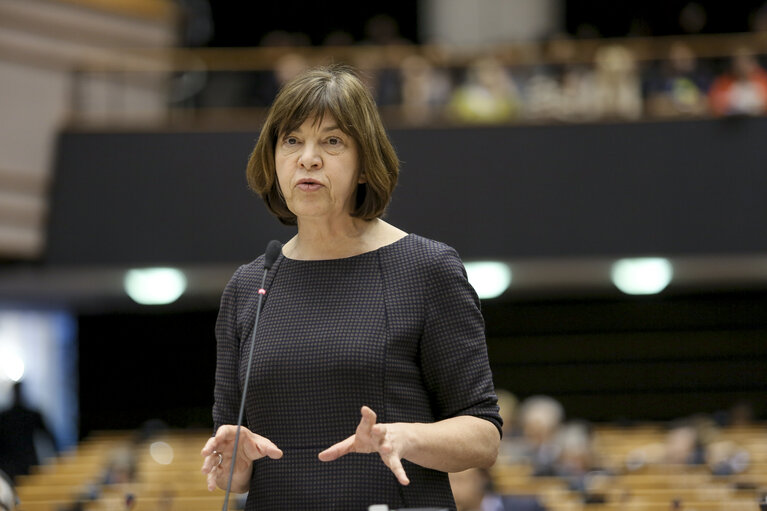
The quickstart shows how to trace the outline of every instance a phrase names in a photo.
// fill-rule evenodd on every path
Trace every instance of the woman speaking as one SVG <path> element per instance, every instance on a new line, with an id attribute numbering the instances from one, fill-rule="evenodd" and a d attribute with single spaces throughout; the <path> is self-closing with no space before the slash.
<path id="1" fill-rule="evenodd" d="M 297 226 L 297 234 L 285 244 L 266 277 L 266 294 L 253 347 L 254 356 L 232 484 L 234 491 L 249 492 L 246 510 L 365 510 L 370 504 L 386 504 L 394 508 L 435 506 L 454 508 L 447 472 L 493 465 L 498 450 L 501 424 L 487 356 L 480 306 L 456 251 L 444 244 L 404 232 L 381 219 L 395 187 L 399 170 L 398 159 L 386 134 L 370 92 L 350 68 L 338 65 L 310 70 L 285 85 L 275 99 L 247 167 L 248 182 L 280 222 Z M 202 449 L 209 490 L 226 487 L 231 465 L 236 427 L 264 266 L 264 255 L 237 270 L 224 291 L 216 327 L 217 353 L 213 416 L 217 432 Z"/>

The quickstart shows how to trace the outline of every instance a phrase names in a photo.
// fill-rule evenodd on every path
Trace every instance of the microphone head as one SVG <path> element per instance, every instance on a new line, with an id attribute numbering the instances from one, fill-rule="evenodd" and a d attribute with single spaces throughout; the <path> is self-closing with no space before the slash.
<path id="1" fill-rule="evenodd" d="M 271 240 L 268 244 L 266 248 L 264 262 L 264 268 L 267 270 L 271 269 L 273 264 L 280 255 L 282 246 L 280 242 L 276 240 Z"/>

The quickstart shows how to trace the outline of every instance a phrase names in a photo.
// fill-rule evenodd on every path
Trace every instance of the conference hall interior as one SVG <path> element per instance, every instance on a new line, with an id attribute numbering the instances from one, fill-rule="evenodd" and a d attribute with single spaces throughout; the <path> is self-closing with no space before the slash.
<path id="1" fill-rule="evenodd" d="M 512 511 L 755 511 L 767 509 L 767 51 L 767 5 L 764 1 L 420 0 L 409 2 L 226 2 L 222 0 L 0 0 L 0 509 L 24 511 L 190 511 L 222 508 L 224 490 L 207 491 L 200 450 L 213 432 L 216 325 L 222 292 L 235 270 L 259 257 L 270 240 L 288 241 L 297 229 L 275 220 L 246 180 L 245 169 L 266 114 L 281 86 L 307 69 L 337 63 L 352 65 L 371 91 L 400 163 L 399 179 L 384 220 L 406 231 L 455 247 L 482 306 L 489 362 L 504 423 L 499 455 L 492 468 L 450 474 L 458 511 L 476 511 L 491 495 Z M 227 506 L 244 510 L 246 495 L 232 492 Z"/>

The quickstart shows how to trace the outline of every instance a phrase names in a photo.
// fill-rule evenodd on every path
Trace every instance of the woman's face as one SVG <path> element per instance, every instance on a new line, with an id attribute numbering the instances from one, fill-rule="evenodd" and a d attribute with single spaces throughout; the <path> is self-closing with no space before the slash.
<path id="1" fill-rule="evenodd" d="M 282 133 L 277 140 L 275 150 L 275 163 L 278 182 L 288 208 L 300 219 L 346 216 L 350 214 L 354 206 L 354 193 L 358 183 L 363 182 L 359 169 L 359 160 L 356 142 L 339 128 L 335 119 L 326 114 L 320 124 L 313 118 L 307 119 L 301 126 L 290 132 Z"/>

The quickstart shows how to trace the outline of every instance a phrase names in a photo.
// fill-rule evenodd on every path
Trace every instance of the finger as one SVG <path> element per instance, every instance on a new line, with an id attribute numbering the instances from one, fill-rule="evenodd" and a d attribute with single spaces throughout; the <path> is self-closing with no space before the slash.
<path id="1" fill-rule="evenodd" d="M 332 446 L 318 454 L 319 459 L 326 462 L 335 460 L 351 452 L 354 452 L 355 434 Z"/>
<path id="2" fill-rule="evenodd" d="M 217 487 L 217 475 L 218 470 L 217 469 L 212 471 L 207 474 L 207 487 L 208 491 L 214 491 Z"/>
<path id="3" fill-rule="evenodd" d="M 257 450 L 262 454 L 262 457 L 266 456 L 272 459 L 278 459 L 282 457 L 283 453 L 276 445 L 267 438 L 258 436 L 258 439 L 256 443 Z"/>
<path id="4" fill-rule="evenodd" d="M 217 430 L 214 436 L 208 439 L 201 452 L 202 456 L 207 456 L 216 451 L 222 452 L 226 446 L 232 442 L 237 428 L 231 425 L 222 425 Z"/>
<path id="5" fill-rule="evenodd" d="M 205 457 L 210 456 L 216 449 L 217 444 L 217 440 L 215 436 L 209 438 L 204 446 L 201 451 L 201 455 Z"/>
<path id="6" fill-rule="evenodd" d="M 363 445 L 371 444 L 371 438 L 372 430 L 376 423 L 377 418 L 375 412 L 367 406 L 363 406 L 361 409 L 361 418 L 356 431 L 357 442 Z M 371 447 L 364 452 L 369 452 L 374 449 Z"/>
<path id="7" fill-rule="evenodd" d="M 256 460 L 267 456 L 272 459 L 278 459 L 282 457 L 283 453 L 275 444 L 268 439 L 259 435 L 252 433 L 250 433 L 246 439 L 241 439 L 245 455 L 252 460 Z"/>
<path id="8" fill-rule="evenodd" d="M 370 408 L 364 405 L 361 409 L 361 413 L 362 417 L 360 425 L 364 424 L 366 428 L 370 429 L 375 425 L 377 418 L 376 413 Z"/>
<path id="9" fill-rule="evenodd" d="M 217 453 L 206 457 L 203 463 L 202 469 L 201 469 L 203 473 L 208 474 L 219 465 L 219 457 Z"/>
<path id="10" fill-rule="evenodd" d="M 400 484 L 404 485 L 408 485 L 410 481 L 406 474 L 403 466 L 402 466 L 400 458 L 396 456 L 381 457 L 382 458 L 385 463 L 390 469 L 394 474 Z"/>
<path id="11" fill-rule="evenodd" d="M 216 440 L 220 443 L 230 442 L 233 441 L 236 434 L 238 428 L 235 426 L 226 424 L 219 427 L 216 432 L 215 436 Z M 248 428 L 242 427 L 239 429 L 242 431 Z"/>

